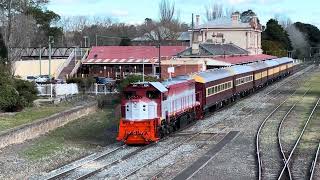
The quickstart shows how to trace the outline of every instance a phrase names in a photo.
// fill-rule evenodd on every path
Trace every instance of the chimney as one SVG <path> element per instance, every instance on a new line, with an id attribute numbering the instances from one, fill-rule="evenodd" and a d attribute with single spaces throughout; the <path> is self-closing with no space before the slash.
<path id="1" fill-rule="evenodd" d="M 238 24 L 240 20 L 240 13 L 239 12 L 235 12 L 233 13 L 232 14 L 232 24 Z"/>
<path id="2" fill-rule="evenodd" d="M 193 43 L 192 46 L 192 53 L 191 51 L 192 55 L 196 55 L 199 54 L 200 50 L 199 52 L 199 43 Z"/>
<path id="3" fill-rule="evenodd" d="M 257 16 L 253 16 L 252 18 L 253 22 L 257 25 L 258 24 L 258 20 Z"/>
<path id="4" fill-rule="evenodd" d="M 200 15 L 196 15 L 196 26 L 197 28 L 200 24 Z"/>

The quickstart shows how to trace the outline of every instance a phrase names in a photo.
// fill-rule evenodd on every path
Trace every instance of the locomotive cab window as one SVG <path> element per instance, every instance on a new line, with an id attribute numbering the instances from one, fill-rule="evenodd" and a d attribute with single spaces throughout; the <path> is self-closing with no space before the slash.
<path id="1" fill-rule="evenodd" d="M 129 99 L 136 95 L 137 94 L 133 91 L 125 91 L 124 93 L 124 97 L 127 99 Z"/>
<path id="2" fill-rule="evenodd" d="M 160 94 L 160 92 L 156 91 L 147 91 L 146 94 L 147 98 L 151 99 L 155 99 L 159 98 Z"/>

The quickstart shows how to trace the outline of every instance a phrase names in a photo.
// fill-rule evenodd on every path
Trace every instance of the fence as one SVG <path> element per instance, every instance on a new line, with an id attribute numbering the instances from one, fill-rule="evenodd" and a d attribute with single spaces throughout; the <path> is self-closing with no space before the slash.
<path id="1" fill-rule="evenodd" d="M 41 84 L 43 85 L 37 84 L 38 96 L 48 96 L 52 98 L 53 97 L 64 96 L 78 94 L 79 92 L 77 84 Z"/>
<path id="2" fill-rule="evenodd" d="M 87 92 L 85 93 L 98 95 L 103 94 L 105 95 L 110 94 L 117 94 L 118 92 L 114 87 L 114 86 L 107 84 L 100 84 L 94 83 L 96 84 L 93 84 L 90 88 L 85 91 Z"/>

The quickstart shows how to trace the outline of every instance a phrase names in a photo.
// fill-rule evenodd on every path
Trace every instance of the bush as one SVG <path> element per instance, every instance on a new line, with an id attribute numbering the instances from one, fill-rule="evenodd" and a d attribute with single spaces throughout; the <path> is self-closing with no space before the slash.
<path id="1" fill-rule="evenodd" d="M 128 76 L 120 82 L 119 89 L 120 91 L 124 91 L 122 90 L 129 85 L 129 84 L 138 82 L 142 82 L 143 78 L 143 76 L 141 75 L 130 75 Z M 148 82 L 153 82 L 158 81 L 156 77 L 149 76 L 145 76 L 145 81 Z"/>
<path id="2" fill-rule="evenodd" d="M 19 111 L 23 109 L 25 107 L 33 105 L 33 101 L 37 98 L 37 91 L 34 84 L 30 82 L 19 79 L 15 79 L 9 72 L 7 67 L 0 65 L 0 111 L 10 112 Z"/>
<path id="3" fill-rule="evenodd" d="M 19 95 L 20 104 L 24 107 L 30 106 L 33 105 L 33 101 L 37 99 L 37 93 L 38 93 L 34 83 L 19 79 L 15 79 L 14 81 L 15 89 L 18 91 Z"/>
<path id="4" fill-rule="evenodd" d="M 86 77 L 88 78 L 73 78 L 67 79 L 67 83 L 74 83 L 78 84 L 79 90 L 84 92 L 86 89 L 91 87 L 96 81 L 95 79 L 91 77 Z"/>
<path id="5" fill-rule="evenodd" d="M 19 101 L 19 95 L 15 88 L 11 85 L 2 85 L 4 86 L 0 86 L 0 109 L 1 111 L 10 112 L 18 111 L 22 109 L 23 108 Z"/>

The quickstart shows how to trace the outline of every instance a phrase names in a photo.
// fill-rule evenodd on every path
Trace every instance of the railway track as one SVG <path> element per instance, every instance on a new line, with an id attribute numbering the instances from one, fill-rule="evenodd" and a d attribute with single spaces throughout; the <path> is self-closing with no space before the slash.
<path id="1" fill-rule="evenodd" d="M 43 179 L 86 179 L 92 177 L 97 174 L 113 166 L 129 159 L 140 153 L 145 150 L 158 144 L 156 143 L 141 147 L 130 147 L 123 145 L 99 154 L 92 155 L 92 157 L 87 157 L 87 161 L 84 161 L 75 165 L 66 166 L 65 168 L 59 169 L 51 172 L 49 176 Z M 302 76 L 305 73 L 301 73 L 301 74 L 294 76 L 289 77 L 284 81 L 280 83 L 280 84 L 263 95 L 262 97 L 266 97 L 268 96 L 281 87 L 285 84 L 292 82 L 289 80 L 295 79 Z M 133 170 L 129 174 L 128 178 L 133 175 L 140 170 L 145 167 L 160 159 L 164 155 L 160 155 L 162 156 L 156 157 L 152 160 L 142 165 L 137 169 Z M 166 154 L 167 154 L 183 145 L 187 142 L 183 143 L 178 143 L 176 148 L 174 148 Z M 278 98 L 278 96 L 271 98 L 268 101 Z M 161 140 L 161 142 L 165 141 L 169 136 Z M 202 134 L 198 132 L 194 136 Z M 274 94 L 279 95 L 281 92 Z M 215 124 L 211 125 L 214 126 Z"/>
<path id="2" fill-rule="evenodd" d="M 283 125 L 285 121 L 288 117 L 289 115 L 300 101 L 301 100 L 303 99 L 310 90 L 312 88 L 309 88 L 298 101 L 295 102 L 287 112 L 283 118 L 282 119 L 279 125 L 277 135 L 278 142 L 278 146 L 280 150 L 282 157 L 282 159 L 285 163 L 287 160 L 287 159 L 284 148 L 282 142 L 281 138 L 282 136 L 282 131 Z M 287 169 L 288 177 L 291 180 L 292 180 L 292 178 L 291 171 L 289 166 L 288 165 L 286 171 Z"/>
<path id="3" fill-rule="evenodd" d="M 312 128 L 320 128 L 319 118 L 314 114 L 318 111 L 318 107 L 320 102 L 320 98 L 319 97 L 314 105 L 312 110 L 302 129 L 300 134 L 288 156 L 284 166 L 278 178 L 280 180 L 284 175 L 284 169 L 290 166 L 292 172 L 291 172 L 293 179 L 311 179 L 315 168 L 313 168 L 316 161 L 315 161 L 314 157 L 317 157 L 318 152 L 317 150 L 319 146 L 319 141 L 320 137 L 318 131 Z M 309 137 L 314 137 L 310 140 Z"/>
<path id="4" fill-rule="evenodd" d="M 311 170 L 310 180 L 317 179 L 319 179 L 320 178 L 319 161 L 320 146 L 320 142 L 319 142 L 317 150 L 314 158 L 313 161 L 312 165 Z"/>
<path id="5" fill-rule="evenodd" d="M 282 169 L 283 165 L 281 164 L 285 164 L 288 159 L 286 156 L 281 140 L 281 130 L 283 127 L 283 123 L 287 118 L 288 116 L 296 106 L 299 102 L 299 100 L 294 103 L 289 109 L 285 108 L 284 105 L 295 93 L 295 92 L 290 95 L 290 97 L 281 102 L 262 122 L 260 126 L 256 135 L 256 149 L 258 165 L 258 178 L 259 180 L 264 178 L 269 179 L 273 179 L 277 178 L 278 174 L 280 173 L 279 169 L 283 170 L 282 174 L 283 173 L 287 173 L 286 178 L 292 180 L 292 174 L 289 166 L 286 166 Z M 267 135 L 268 135 L 264 141 L 260 140 L 264 130 Z M 304 98 L 311 88 L 309 88 L 303 95 L 300 99 Z M 282 117 L 280 123 L 277 117 Z M 267 133 L 269 130 L 272 134 L 268 134 Z M 272 133 L 277 132 L 276 136 Z M 283 111 L 283 109 L 288 109 L 288 110 Z"/>
<path id="6" fill-rule="evenodd" d="M 281 123 L 276 121 L 280 117 L 285 116 L 287 110 L 283 110 L 284 104 L 288 102 L 291 97 L 297 92 L 295 90 L 289 97 L 282 101 L 279 105 L 275 107 L 271 113 L 264 119 L 260 125 L 256 135 L 256 148 L 258 164 L 258 172 L 259 180 L 260 180 L 264 177 L 268 178 L 269 179 L 278 174 L 278 169 L 280 169 L 282 164 L 282 157 L 278 154 L 277 147 L 277 143 L 276 145 L 277 140 L 275 135 L 269 134 L 266 133 L 265 138 L 263 135 L 265 129 L 272 131 L 270 132 L 275 131 L 275 129 Z M 271 144 L 271 148 L 269 147 Z M 265 139 L 262 138 L 264 137 Z"/>
<path id="7" fill-rule="evenodd" d="M 148 179 L 156 179 L 161 176 L 161 175 L 163 171 L 159 171 L 156 173 Z M 281 92 L 277 92 L 279 93 L 276 93 L 276 97 L 271 98 L 265 102 L 263 103 L 268 103 L 270 101 L 274 99 L 277 99 L 278 98 L 277 94 L 278 96 Z M 265 94 L 264 96 L 266 96 L 270 94 L 277 89 L 279 88 L 275 88 L 274 89 Z M 248 114 L 250 114 L 256 110 L 258 108 L 256 108 L 247 113 Z M 175 164 L 172 164 L 167 167 L 165 168 L 169 168 Z M 281 85 L 277 87 L 281 87 L 280 86 L 282 87 L 283 86 Z M 242 108 L 240 109 L 242 109 L 246 108 L 244 107 Z M 307 93 L 306 91 L 305 95 Z M 287 83 L 282 83 L 285 84 Z"/>

